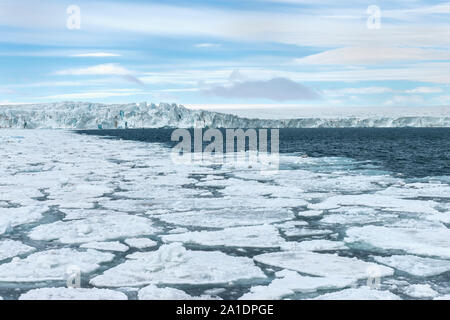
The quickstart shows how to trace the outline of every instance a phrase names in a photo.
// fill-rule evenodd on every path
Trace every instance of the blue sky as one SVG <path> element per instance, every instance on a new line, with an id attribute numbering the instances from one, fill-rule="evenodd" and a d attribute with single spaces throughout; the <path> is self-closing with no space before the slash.
<path id="1" fill-rule="evenodd" d="M 413 0 L 389 1 L 277 0 L 204 1 L 200 0 L 130 1 L 54 1 L 48 0 L 34 1 L 0 0 L 0 104 L 61 101 L 124 102 L 173 102 L 187 105 L 212 108 L 265 106 L 269 107 L 296 106 L 437 106 L 450 104 L 450 2 Z M 67 11 L 70 5 L 76 5 L 81 12 Z M 68 18 L 72 28 L 67 28 Z"/>

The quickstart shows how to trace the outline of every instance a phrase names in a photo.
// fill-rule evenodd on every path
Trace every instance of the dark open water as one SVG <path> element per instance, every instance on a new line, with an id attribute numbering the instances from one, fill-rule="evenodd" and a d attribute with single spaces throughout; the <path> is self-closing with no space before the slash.
<path id="1" fill-rule="evenodd" d="M 393 172 L 401 174 L 407 177 L 446 176 L 450 175 L 450 128 L 315 128 L 311 129 L 280 129 L 280 153 L 301 153 L 313 157 L 327 157 L 331 156 L 346 157 L 361 160 L 368 160 Z M 173 129 L 117 129 L 115 130 L 86 130 L 78 131 L 79 133 L 106 136 L 129 140 L 164 143 L 171 145 L 177 144 L 170 139 Z"/>

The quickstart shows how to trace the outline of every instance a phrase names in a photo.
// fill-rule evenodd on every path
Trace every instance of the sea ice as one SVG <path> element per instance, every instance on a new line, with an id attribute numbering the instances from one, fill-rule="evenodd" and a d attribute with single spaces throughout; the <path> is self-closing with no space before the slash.
<path id="1" fill-rule="evenodd" d="M 49 224 L 40 225 L 29 232 L 29 238 L 36 240 L 44 240 L 48 241 L 55 240 L 62 243 L 83 243 L 97 241 L 103 241 L 125 237 L 130 237 L 144 235 L 149 235 L 155 233 L 157 229 L 152 226 L 152 221 L 146 218 L 125 214 L 109 214 L 111 215 L 93 216 L 82 220 L 60 221 Z"/>
<path id="2" fill-rule="evenodd" d="M 32 206 L 12 208 L 4 208 L 0 209 L 0 234 L 7 232 L 11 228 L 20 225 L 34 222 L 39 220 L 42 218 L 42 214 L 50 209 L 46 206 L 39 205 L 41 206 Z"/>
<path id="3" fill-rule="evenodd" d="M 224 206 L 222 210 L 200 211 L 183 212 L 163 215 L 158 216 L 157 218 L 165 222 L 183 226 L 194 226 L 216 228 L 220 228 L 244 226 L 259 225 L 267 223 L 271 223 L 289 220 L 295 218 L 292 212 L 286 209 L 271 210 L 267 209 L 250 209 L 243 207 L 228 207 Z"/>
<path id="4" fill-rule="evenodd" d="M 127 296 L 121 292 L 106 289 L 88 288 L 69 288 L 60 287 L 56 288 L 43 288 L 35 289 L 31 290 L 26 293 L 22 294 L 19 298 L 19 300 L 128 300 Z"/>
<path id="5" fill-rule="evenodd" d="M 433 215 L 430 215 L 426 216 L 426 219 L 433 221 L 438 221 L 446 224 L 450 224 L 450 211 L 446 211 L 448 212 L 440 212 Z"/>
<path id="6" fill-rule="evenodd" d="M 373 208 L 361 207 L 341 207 L 341 208 L 330 210 L 320 221 L 320 223 L 329 224 L 344 225 L 359 224 L 361 225 L 370 224 L 381 221 L 386 222 L 398 218 L 398 215 L 396 214 L 385 213 Z"/>
<path id="7" fill-rule="evenodd" d="M 196 297 L 190 295 L 181 290 L 176 289 L 168 287 L 160 288 L 154 285 L 149 285 L 138 291 L 138 296 L 139 300 L 208 300 L 215 299 L 210 296 L 204 295 Z"/>
<path id="8" fill-rule="evenodd" d="M 125 245 L 117 241 L 113 241 L 115 242 L 94 242 L 86 243 L 81 245 L 80 248 L 86 248 L 99 250 L 104 251 L 111 251 L 124 252 L 128 250 L 129 248 Z"/>
<path id="9" fill-rule="evenodd" d="M 277 252 L 264 254 L 255 256 L 253 260 L 264 264 L 288 269 L 315 276 L 347 278 L 352 279 L 364 279 L 370 277 L 372 270 L 376 272 L 378 277 L 390 276 L 394 273 L 393 269 L 372 263 L 362 261 L 355 258 L 349 258 L 331 254 L 325 254 L 302 251 L 287 251 L 285 252 Z"/>
<path id="10" fill-rule="evenodd" d="M 344 242 L 340 241 L 332 241 L 328 240 L 318 239 L 319 240 L 299 241 L 292 241 L 286 242 L 281 245 L 282 250 L 291 251 L 299 251 L 303 250 L 308 251 L 329 251 L 344 250 L 348 249 Z"/>
<path id="11" fill-rule="evenodd" d="M 148 252 L 138 252 L 127 256 L 128 260 L 121 264 L 106 271 L 101 275 L 94 278 L 90 281 L 92 285 L 104 287 L 139 286 L 147 284 L 191 284 L 195 285 L 204 284 L 218 284 L 234 281 L 256 279 L 263 279 L 267 276 L 257 267 L 256 267 L 251 259 L 244 257 L 233 257 L 217 251 L 195 251 L 187 250 L 178 243 L 173 243 L 168 245 L 164 245 L 156 251 Z"/>
<path id="12" fill-rule="evenodd" d="M 439 197 L 444 198 L 450 198 L 450 185 L 437 182 L 429 183 L 418 182 L 414 183 L 410 183 L 400 186 L 392 186 L 376 193 L 383 195 L 387 195 L 391 196 L 409 198 L 424 197 L 435 198 Z"/>
<path id="13" fill-rule="evenodd" d="M 446 228 L 430 228 L 426 229 L 410 228 L 401 228 L 403 227 L 394 228 L 382 226 L 365 226 L 352 228 L 346 230 L 347 238 L 344 240 L 348 243 L 364 243 L 374 247 L 386 250 L 402 250 L 414 254 L 428 256 L 436 256 L 446 258 L 450 258 L 450 230 Z"/>
<path id="14" fill-rule="evenodd" d="M 283 232 L 285 236 L 290 237 L 305 237 L 316 236 L 325 235 L 333 233 L 333 231 L 325 229 L 321 229 L 303 228 L 289 228 L 287 229 L 282 229 Z"/>
<path id="15" fill-rule="evenodd" d="M 157 246 L 157 242 L 147 238 L 132 238 L 128 239 L 125 239 L 125 243 L 131 247 L 139 249 L 142 249 L 155 247 Z"/>
<path id="16" fill-rule="evenodd" d="M 26 245 L 18 241 L 11 240 L 5 239 L 7 240 L 1 240 L 0 243 L 0 261 L 20 255 L 24 254 L 29 253 L 35 250 L 35 248 Z"/>
<path id="17" fill-rule="evenodd" d="M 63 220 L 76 220 L 85 219 L 94 216 L 110 215 L 117 214 L 118 212 L 110 210 L 92 209 L 61 209 L 60 211 L 65 214 L 65 216 Z"/>
<path id="18" fill-rule="evenodd" d="M 198 244 L 208 246 L 248 247 L 265 248 L 278 248 L 285 242 L 283 238 L 281 238 L 278 231 L 274 226 L 268 225 L 264 225 L 260 226 L 241 227 L 233 228 L 217 231 L 203 231 L 161 236 L 164 242 L 181 242 Z"/>
<path id="19" fill-rule="evenodd" d="M 298 216 L 305 217 L 317 217 L 322 215 L 323 213 L 323 211 L 321 210 L 308 210 L 304 211 L 301 211 L 297 213 Z"/>
<path id="20" fill-rule="evenodd" d="M 79 251 L 67 248 L 55 249 L 33 253 L 25 258 L 21 259 L 16 257 L 11 262 L 0 265 L 0 281 L 5 282 L 29 282 L 55 280 L 63 280 L 65 276 L 68 267 L 73 266 L 79 267 L 82 273 L 89 273 L 97 269 L 100 263 L 111 261 L 115 256 L 110 253 L 105 253 L 90 249 L 86 251 Z"/>
<path id="21" fill-rule="evenodd" d="M 255 286 L 250 289 L 250 292 L 245 294 L 238 299 L 245 300 L 275 300 L 280 299 L 298 292 L 314 292 L 318 290 L 334 289 L 338 289 L 350 286 L 355 282 L 352 279 L 335 277 L 311 277 L 301 276 L 296 272 L 288 270 L 284 270 L 277 273 L 278 278 L 274 280 L 267 286 Z"/>
<path id="22" fill-rule="evenodd" d="M 100 205 L 106 209 L 117 211 L 135 213 L 142 213 L 149 209 L 152 205 L 152 202 L 148 200 L 139 200 L 125 199 L 115 200 L 107 199 L 105 200 L 99 201 L 99 205 Z"/>
<path id="23" fill-rule="evenodd" d="M 404 292 L 407 295 L 414 298 L 432 298 L 438 296 L 438 292 L 437 292 L 431 288 L 432 287 L 428 284 L 414 284 L 416 285 L 412 285 L 408 286 Z"/>
<path id="24" fill-rule="evenodd" d="M 382 264 L 387 265 L 396 269 L 418 277 L 426 277 L 438 275 L 446 272 L 450 271 L 450 261 L 446 260 L 440 260 L 428 258 L 419 257 L 410 255 L 394 255 L 389 257 L 374 257 L 374 260 Z"/>
<path id="25" fill-rule="evenodd" d="M 388 211 L 393 211 L 424 214 L 435 214 L 439 212 L 434 208 L 438 204 L 435 202 L 430 200 L 426 201 L 418 200 L 401 199 L 392 197 L 373 194 L 360 194 L 358 195 L 340 195 L 331 197 L 320 203 L 314 204 L 310 204 L 308 207 L 312 209 L 319 209 L 323 210 L 330 209 L 336 209 L 342 206 L 362 206 L 378 208 Z"/>
<path id="26" fill-rule="evenodd" d="M 362 287 L 360 288 L 353 288 L 345 289 L 341 291 L 330 293 L 319 296 L 314 299 L 318 300 L 401 300 L 401 298 L 394 294 L 388 291 L 384 291 L 373 289 L 366 287 Z"/>

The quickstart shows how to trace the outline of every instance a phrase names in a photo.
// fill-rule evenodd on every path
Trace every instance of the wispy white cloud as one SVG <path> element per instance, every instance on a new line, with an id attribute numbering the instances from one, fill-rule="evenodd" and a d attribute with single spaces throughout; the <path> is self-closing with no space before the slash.
<path id="1" fill-rule="evenodd" d="M 352 88 L 332 89 L 328 89 L 321 91 L 328 96 L 337 96 L 360 95 L 375 94 L 396 93 L 421 94 L 436 93 L 440 93 L 444 91 L 441 87 L 418 87 L 410 89 L 402 90 L 395 90 L 391 88 L 387 87 L 361 87 L 357 88 Z"/>
<path id="2" fill-rule="evenodd" d="M 433 100 L 437 103 L 441 105 L 445 105 L 450 106 L 450 95 L 442 95 L 437 97 Z"/>
<path id="3" fill-rule="evenodd" d="M 246 99 L 251 98 L 261 99 L 260 98 L 278 101 L 299 100 L 315 100 L 320 98 L 319 94 L 313 90 L 303 85 L 286 78 L 276 78 L 265 81 L 263 80 L 255 81 L 237 81 L 228 86 L 217 85 L 203 91 L 205 94 L 227 98 L 242 98 Z"/>
<path id="4" fill-rule="evenodd" d="M 93 66 L 82 68 L 75 68 L 60 70 L 53 73 L 56 75 L 128 75 L 132 72 L 117 64 L 109 63 L 107 64 L 101 64 Z"/>
<path id="5" fill-rule="evenodd" d="M 323 90 L 323 91 L 326 95 L 337 96 L 360 94 L 378 94 L 394 92 L 394 90 L 390 88 L 386 87 L 363 87 L 361 88 L 347 88 L 331 90 Z"/>
<path id="6" fill-rule="evenodd" d="M 417 88 L 406 90 L 404 91 L 407 93 L 418 93 L 422 94 L 433 93 L 439 93 L 443 92 L 443 89 L 439 87 L 417 87 Z"/>
<path id="7" fill-rule="evenodd" d="M 143 84 L 141 80 L 134 76 L 132 72 L 124 67 L 123 67 L 118 64 L 110 63 L 106 64 L 101 64 L 93 66 L 82 68 L 75 68 L 59 70 L 54 73 L 56 75 L 64 75 L 85 76 L 90 75 L 88 76 L 103 75 L 113 75 L 122 76 L 126 80 L 139 84 Z"/>
<path id="8" fill-rule="evenodd" d="M 399 62 L 433 60 L 450 60 L 450 51 L 446 50 L 442 50 L 415 48 L 381 47 L 368 46 L 366 47 L 348 47 L 330 50 L 302 58 L 296 59 L 295 62 L 299 64 L 314 65 L 362 65 Z"/>
<path id="9" fill-rule="evenodd" d="M 271 11 L 259 10 L 250 11 L 246 10 L 205 7 L 191 7 L 160 5 L 145 3 L 122 3 L 114 1 L 98 2 L 79 0 L 78 4 L 82 9 L 82 30 L 86 32 L 73 33 L 71 37 L 61 30 L 61 26 L 65 26 L 66 15 L 57 13 L 66 11 L 63 3 L 48 1 L 45 6 L 35 6 L 34 2 L 24 0 L 20 6 L 9 0 L 0 5 L 0 20 L 4 25 L 23 28 L 33 28 L 34 32 L 16 30 L 21 36 L 16 33 L 5 33 L 5 37 L 10 41 L 28 41 L 60 43 L 70 38 L 71 44 L 77 37 L 94 42 L 100 39 L 126 37 L 131 33 L 167 35 L 202 36 L 219 39 L 246 40 L 294 44 L 304 46 L 330 47 L 357 46 L 363 43 L 372 44 L 381 43 L 386 46 L 450 46 L 450 26 L 447 21 L 434 19 L 433 23 L 425 21 L 406 21 L 400 24 L 389 19 L 383 20 L 381 30 L 369 30 L 366 26 L 367 15 L 364 5 L 360 7 L 349 1 L 347 6 L 338 13 L 334 6 L 325 7 L 320 5 L 313 8 L 286 10 L 275 8 Z M 416 9 L 413 14 L 406 9 L 396 10 L 383 10 L 383 17 L 428 15 L 447 9 L 447 5 L 439 6 L 424 6 Z M 59 30 L 49 37 L 42 29 Z"/>
<path id="10" fill-rule="evenodd" d="M 42 99 L 66 100 L 98 99 L 101 98 L 116 97 L 120 97 L 140 95 L 149 94 L 148 92 L 132 89 L 110 89 L 112 90 L 97 91 L 93 91 L 73 93 L 53 95 L 42 97 L 39 98 Z"/>
<path id="11" fill-rule="evenodd" d="M 215 43 L 198 43 L 200 44 L 195 44 L 195 47 L 202 48 L 203 48 L 220 47 L 222 45 Z"/>
<path id="12" fill-rule="evenodd" d="M 406 96 L 402 95 L 395 95 L 389 99 L 383 104 L 387 105 L 404 106 L 413 105 L 424 104 L 425 101 L 423 97 L 418 95 L 410 95 Z"/>
<path id="13" fill-rule="evenodd" d="M 118 57 L 122 56 L 120 54 L 103 52 L 90 52 L 92 53 L 88 53 L 74 54 L 70 56 L 75 57 L 97 57 L 95 58 L 102 57 Z"/>
<path id="14" fill-rule="evenodd" d="M 336 68 L 333 66 L 320 66 L 320 68 L 309 70 L 300 66 L 290 65 L 290 70 L 267 67 L 251 67 L 253 68 L 239 67 L 240 74 L 245 75 L 245 79 L 256 80 L 268 80 L 277 77 L 287 78 L 297 82 L 333 82 L 384 81 L 411 81 L 425 83 L 425 82 L 437 84 L 450 84 L 450 62 L 422 62 L 388 66 L 378 66 L 375 68 L 367 68 L 363 66 L 355 68 Z M 144 83 L 151 84 L 167 84 L 194 85 L 200 82 L 207 84 L 221 83 L 224 85 L 228 85 L 230 73 L 233 69 L 227 68 L 218 68 L 214 70 L 206 69 L 187 69 L 175 71 L 159 71 L 144 73 L 140 78 Z"/>

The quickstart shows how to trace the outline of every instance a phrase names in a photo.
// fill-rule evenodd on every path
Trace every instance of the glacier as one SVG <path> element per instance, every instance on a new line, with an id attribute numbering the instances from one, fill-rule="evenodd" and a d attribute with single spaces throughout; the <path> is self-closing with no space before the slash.
<path id="1" fill-rule="evenodd" d="M 331 128 L 354 127 L 450 127 L 450 115 L 445 111 L 439 114 L 413 115 L 398 114 L 380 115 L 372 114 L 366 115 L 340 114 L 321 116 L 319 111 L 315 117 L 310 113 L 305 117 L 301 117 L 289 119 L 268 119 L 246 118 L 235 115 L 210 111 L 188 109 L 181 105 L 164 103 L 156 104 L 146 102 L 125 104 L 106 104 L 82 102 L 59 102 L 55 103 L 28 104 L 18 105 L 0 105 L 0 128 L 55 129 L 113 129 L 136 128 L 283 128 Z"/>

